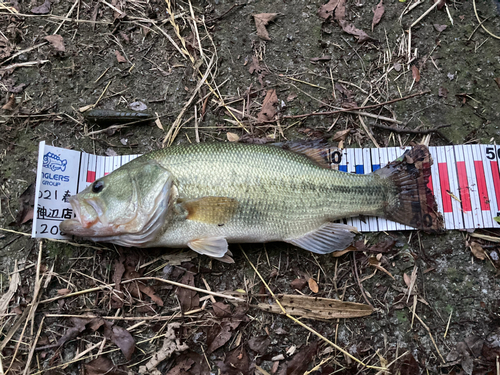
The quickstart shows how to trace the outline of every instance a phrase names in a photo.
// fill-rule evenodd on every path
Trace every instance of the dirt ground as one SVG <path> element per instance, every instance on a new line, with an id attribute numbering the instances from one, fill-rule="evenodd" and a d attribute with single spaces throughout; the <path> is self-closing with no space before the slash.
<path id="1" fill-rule="evenodd" d="M 0 1 L 0 295 L 8 296 L 0 300 L 0 374 L 124 374 L 129 373 L 212 374 L 334 374 L 500 374 L 500 321 L 499 244 L 472 238 L 468 232 L 450 231 L 438 236 L 411 231 L 359 235 L 356 250 L 337 257 L 315 255 L 283 243 L 231 246 L 236 264 L 224 264 L 186 251 L 122 249 L 115 246 L 78 241 L 71 244 L 30 239 L 31 221 L 19 214 L 23 204 L 18 198 L 35 181 L 38 143 L 43 140 L 52 145 L 104 155 L 144 153 L 167 145 L 188 142 L 232 141 L 262 143 L 286 140 L 324 139 L 338 146 L 338 132 L 344 130 L 344 147 L 404 146 L 420 141 L 429 129 L 430 145 L 496 142 L 500 135 L 500 9 L 498 0 L 476 0 L 477 13 L 492 36 L 479 25 L 472 1 L 450 1 L 441 10 L 434 9 L 418 20 L 434 3 L 427 1 L 385 1 L 382 19 L 371 29 L 377 1 L 350 0 L 330 9 L 323 1 L 282 0 L 166 2 L 162 0 L 64 1 Z M 372 315 L 356 318 L 295 320 L 257 307 L 274 304 L 271 293 L 333 298 L 373 305 Z M 86 122 L 82 112 L 85 107 L 129 111 L 138 101 L 145 105 L 147 113 L 158 114 L 160 121 L 112 129 Z M 216 295 L 176 287 L 167 280 L 211 291 Z M 298 116 L 341 109 L 349 110 L 328 115 Z M 494 240 L 500 233 L 493 230 L 481 230 Z M 471 242 L 479 254 L 484 254 L 482 261 L 471 254 Z M 265 13 L 277 13 L 265 28 Z"/>

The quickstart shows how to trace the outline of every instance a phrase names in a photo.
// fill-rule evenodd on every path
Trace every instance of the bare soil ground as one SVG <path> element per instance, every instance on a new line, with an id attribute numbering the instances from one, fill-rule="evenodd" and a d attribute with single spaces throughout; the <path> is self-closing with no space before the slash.
<path id="1" fill-rule="evenodd" d="M 338 257 L 318 256 L 282 243 L 232 246 L 235 264 L 222 264 L 186 251 L 122 249 L 107 244 L 40 242 L 30 238 L 31 221 L 22 215 L 21 194 L 35 181 L 38 142 L 104 155 L 143 153 L 175 143 L 220 141 L 265 142 L 305 139 L 324 139 L 346 147 L 405 146 L 430 134 L 430 145 L 494 142 L 499 139 L 500 103 L 500 5 L 496 0 L 453 1 L 423 14 L 434 5 L 428 1 L 385 1 L 381 21 L 372 28 L 376 0 L 333 2 L 290 0 L 237 2 L 222 0 L 175 2 L 159 0 L 4 1 L 0 2 L 0 296 L 0 374 L 99 374 L 151 373 L 172 374 L 303 374 L 500 374 L 500 295 L 498 242 L 474 239 L 466 232 L 450 231 L 443 235 L 429 235 L 413 231 L 360 235 L 355 250 Z M 373 306 L 372 314 L 361 318 L 313 319 L 310 312 L 298 320 L 266 309 L 276 303 L 271 293 L 331 298 Z M 91 105 L 102 109 L 129 110 L 139 101 L 160 121 L 111 130 L 85 121 L 82 110 Z M 172 281 L 206 291 L 178 288 Z M 483 231 L 494 240 L 499 238 L 496 231 Z M 314 299 L 295 307 L 314 307 Z M 474 7 L 487 30 L 481 28 Z"/>

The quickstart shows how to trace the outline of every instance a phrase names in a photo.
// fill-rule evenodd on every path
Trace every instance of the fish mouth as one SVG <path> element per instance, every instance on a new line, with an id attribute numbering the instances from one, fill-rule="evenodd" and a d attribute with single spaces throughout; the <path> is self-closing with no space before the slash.
<path id="1" fill-rule="evenodd" d="M 60 230 L 65 234 L 87 237 L 102 236 L 108 236 L 114 234 L 109 231 L 109 227 L 101 207 L 96 201 L 92 199 L 81 201 L 75 196 L 69 197 L 69 202 L 76 217 L 73 219 L 64 220 L 60 225 Z M 108 229 L 103 232 L 103 229 Z"/>

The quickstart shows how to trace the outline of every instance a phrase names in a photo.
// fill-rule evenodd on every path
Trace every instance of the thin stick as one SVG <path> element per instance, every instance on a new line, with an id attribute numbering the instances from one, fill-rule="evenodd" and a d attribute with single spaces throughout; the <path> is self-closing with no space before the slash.
<path id="1" fill-rule="evenodd" d="M 25 365 L 25 369 L 23 375 L 28 375 L 30 372 L 30 366 L 36 347 L 36 345 L 40 336 L 43 326 L 45 318 L 45 316 L 44 315 L 41 322 L 35 338 L 30 349 L 30 350 L 27 361 Z"/>
<path id="2" fill-rule="evenodd" d="M 446 328 L 443 338 L 446 338 L 449 328 L 453 312 L 453 308 L 450 313 Z"/>
<path id="3" fill-rule="evenodd" d="M 304 118 L 311 116 L 325 115 L 329 115 L 334 114 L 345 112 L 353 112 L 359 110 L 363 110 L 375 108 L 388 105 L 397 102 L 409 99 L 414 97 L 419 96 L 430 93 L 430 90 L 427 91 L 416 93 L 400 98 L 398 98 L 377 104 L 366 106 L 357 107 L 351 108 L 346 108 L 333 111 L 317 112 L 299 115 L 289 116 L 283 116 L 283 118 L 291 119 Z M 367 114 L 362 114 L 365 115 Z"/>
<path id="4" fill-rule="evenodd" d="M 379 144 L 377 142 L 374 137 L 372 133 L 368 128 L 364 122 L 361 115 L 358 115 L 359 120 L 365 131 L 371 140 L 377 148 L 380 148 Z"/>
<path id="5" fill-rule="evenodd" d="M 38 48 L 47 44 L 49 43 L 47 42 L 43 42 L 41 43 L 36 45 L 20 51 L 14 54 L 8 58 L 0 62 L 0 65 L 2 65 L 7 62 L 13 59 L 22 54 Z"/>
<path id="6" fill-rule="evenodd" d="M 476 18 L 480 24 L 480 25 L 488 34 L 496 39 L 500 39 L 500 37 L 494 34 L 484 27 L 483 22 L 485 21 L 481 22 L 477 12 L 476 4 L 475 0 L 473 0 L 473 7 Z"/>
<path id="7" fill-rule="evenodd" d="M 418 130 L 402 128 L 398 128 L 384 125 L 380 124 L 371 124 L 371 126 L 397 133 L 416 134 L 424 135 L 437 132 L 442 128 L 450 127 L 452 125 L 441 125 L 431 129 L 423 130 Z"/>
<path id="8" fill-rule="evenodd" d="M 53 33 L 53 35 L 57 34 L 60 29 L 67 19 L 69 18 L 77 4 L 78 4 L 79 0 L 75 0 L 75 1 L 72 7 L 71 7 L 64 20 L 62 20 L 62 21 Z"/>
<path id="9" fill-rule="evenodd" d="M 209 291 L 184 284 L 173 281 L 155 277 L 142 277 L 126 280 L 121 282 L 121 284 L 126 284 L 134 282 L 141 281 L 153 280 L 162 282 L 183 288 L 189 289 L 195 291 L 206 294 L 212 295 L 216 297 L 231 299 L 236 301 L 245 302 L 245 299 L 221 293 Z M 92 288 L 76 292 L 70 293 L 66 295 L 53 297 L 45 300 L 40 301 L 40 305 L 41 304 L 52 302 L 63 298 L 67 298 L 80 295 L 98 291 L 105 289 L 114 287 L 117 284 L 112 283 L 104 286 Z"/>
<path id="10" fill-rule="evenodd" d="M 428 332 L 429 335 L 440 357 L 444 364 L 446 362 L 442 356 L 433 337 L 429 328 L 421 319 L 415 312 L 415 316 L 420 322 Z"/>
<path id="11" fill-rule="evenodd" d="M 415 21 L 413 23 L 410 27 L 410 29 L 414 27 L 417 24 L 424 18 L 433 10 L 439 5 L 440 1 L 437 1 L 425 12 Z"/>

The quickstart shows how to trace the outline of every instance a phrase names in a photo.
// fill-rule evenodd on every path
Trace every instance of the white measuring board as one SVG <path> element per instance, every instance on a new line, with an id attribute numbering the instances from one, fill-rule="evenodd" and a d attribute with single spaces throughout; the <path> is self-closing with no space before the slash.
<path id="1" fill-rule="evenodd" d="M 443 214 L 445 229 L 500 228 L 494 217 L 500 216 L 500 145 L 457 145 L 449 146 L 428 147 L 434 161 L 428 186 L 434 193 L 439 211 Z M 32 237 L 64 239 L 69 238 L 59 232 L 59 223 L 73 216 L 72 208 L 68 201 L 68 197 L 81 191 L 97 179 L 122 166 L 140 155 L 101 156 L 50 146 L 41 141 L 39 148 L 35 203 L 36 211 L 33 221 Z M 401 156 L 409 148 L 389 147 L 368 149 L 329 149 L 328 157 L 333 169 L 349 173 L 363 174 L 375 171 Z M 347 223 L 356 226 L 361 232 L 369 232 L 403 230 L 413 230 L 413 228 L 381 218 L 368 217 L 364 219 L 354 218 L 347 219 Z"/>

